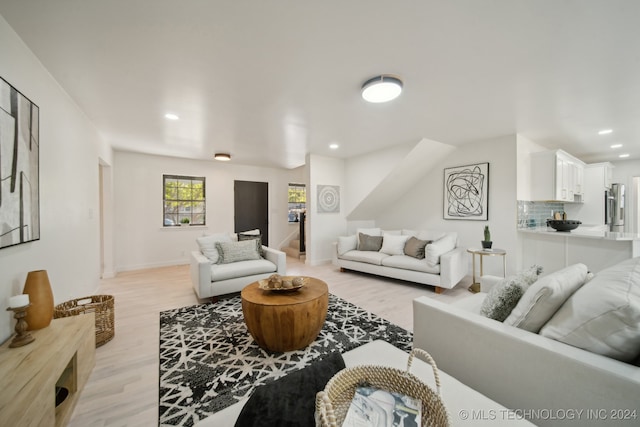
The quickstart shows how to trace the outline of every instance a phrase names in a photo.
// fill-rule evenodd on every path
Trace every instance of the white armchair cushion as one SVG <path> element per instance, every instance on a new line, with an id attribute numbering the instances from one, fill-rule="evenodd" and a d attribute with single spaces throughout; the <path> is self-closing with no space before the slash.
<path id="1" fill-rule="evenodd" d="M 338 255 L 344 255 L 346 252 L 357 249 L 358 239 L 356 235 L 350 236 L 338 236 L 337 247 Z"/>
<path id="2" fill-rule="evenodd" d="M 431 243 L 426 245 L 425 252 L 425 257 L 426 261 L 429 266 L 434 267 L 440 263 L 440 256 L 456 248 L 456 236 L 448 234 Z M 429 240 L 419 237 L 419 239 L 424 240 Z"/>
<path id="3" fill-rule="evenodd" d="M 380 252 L 390 255 L 404 255 L 404 247 L 407 240 L 409 236 L 396 235 L 388 234 L 384 234 L 382 246 Z"/>
<path id="4" fill-rule="evenodd" d="M 232 239 L 230 235 L 226 233 L 217 233 L 219 234 L 214 234 L 197 238 L 196 240 L 200 250 L 202 254 L 206 257 L 213 263 L 217 263 L 219 258 L 219 254 L 215 244 L 218 242 L 231 242 Z"/>
<path id="5" fill-rule="evenodd" d="M 576 264 L 550 274 L 539 279 L 528 288 L 509 316 L 505 319 L 504 323 L 535 333 L 539 332 L 542 327 L 577 289 L 584 284 L 588 271 L 585 264 Z"/>
<path id="6" fill-rule="evenodd" d="M 211 266 L 212 280 L 215 282 L 239 277 L 243 277 L 265 273 L 275 272 L 277 268 L 275 264 L 265 259 L 260 259 L 258 260 L 254 260 L 238 262 L 226 264 L 215 264 Z"/>
<path id="7" fill-rule="evenodd" d="M 540 335 L 557 340 L 576 347 L 626 362 L 632 362 L 640 353 L 640 256 L 622 262 L 598 273 L 571 296 L 541 330 Z"/>

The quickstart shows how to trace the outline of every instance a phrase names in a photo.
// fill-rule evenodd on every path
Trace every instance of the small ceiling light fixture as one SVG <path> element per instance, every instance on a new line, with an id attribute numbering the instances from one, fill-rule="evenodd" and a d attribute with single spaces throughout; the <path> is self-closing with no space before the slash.
<path id="1" fill-rule="evenodd" d="M 610 134 L 614 131 L 611 129 L 603 129 L 598 132 L 599 135 L 603 135 Z"/>
<path id="2" fill-rule="evenodd" d="M 401 79 L 392 75 L 385 74 L 377 76 L 366 81 L 362 86 L 362 97 L 367 101 L 373 103 L 381 103 L 391 101 L 400 95 L 402 91 L 403 83 Z"/>
<path id="3" fill-rule="evenodd" d="M 619 157 L 622 158 L 626 158 L 630 156 L 630 154 L 620 154 Z"/>
<path id="4" fill-rule="evenodd" d="M 614 149 L 620 148 L 624 145 L 622 144 L 614 144 L 610 146 L 613 150 Z"/>
<path id="5" fill-rule="evenodd" d="M 329 148 L 333 150 L 335 150 L 339 148 L 339 145 L 337 143 L 333 143 L 329 145 Z"/>
<path id="6" fill-rule="evenodd" d="M 214 158 L 215 160 L 222 161 L 230 161 L 231 159 L 231 155 L 228 153 L 215 153 Z"/>
<path id="7" fill-rule="evenodd" d="M 180 117 L 175 114 L 171 113 L 166 113 L 164 117 L 167 119 L 172 120 L 178 120 L 179 118 Z"/>

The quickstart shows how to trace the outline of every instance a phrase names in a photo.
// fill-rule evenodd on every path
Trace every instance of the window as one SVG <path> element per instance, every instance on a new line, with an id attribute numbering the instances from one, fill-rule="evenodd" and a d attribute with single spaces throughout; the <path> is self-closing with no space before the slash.
<path id="1" fill-rule="evenodd" d="M 306 211 L 306 188 L 304 184 L 297 184 L 289 183 L 288 192 L 288 222 L 299 222 L 300 218 L 300 213 Z"/>
<path id="2" fill-rule="evenodd" d="M 205 198 L 205 177 L 197 177 L 170 175 L 163 175 L 163 226 L 167 227 L 184 225 L 205 225 L 205 215 L 206 211 Z"/>

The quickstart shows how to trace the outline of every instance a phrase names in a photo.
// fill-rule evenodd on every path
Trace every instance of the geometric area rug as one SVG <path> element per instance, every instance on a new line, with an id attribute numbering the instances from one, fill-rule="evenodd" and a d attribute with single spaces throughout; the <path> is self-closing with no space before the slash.
<path id="1" fill-rule="evenodd" d="M 411 352 L 413 339 L 412 333 L 342 299 L 330 294 L 326 321 L 317 339 L 305 349 L 282 353 L 273 353 L 259 348 L 249 333 L 243 320 L 240 295 L 220 300 L 214 304 L 203 304 L 160 312 L 160 321 L 159 426 L 192 426 L 197 422 L 251 394 L 256 386 L 262 385 L 309 365 L 315 360 L 333 352 L 343 353 L 371 341 L 378 339 L 386 341 L 407 352 Z"/>

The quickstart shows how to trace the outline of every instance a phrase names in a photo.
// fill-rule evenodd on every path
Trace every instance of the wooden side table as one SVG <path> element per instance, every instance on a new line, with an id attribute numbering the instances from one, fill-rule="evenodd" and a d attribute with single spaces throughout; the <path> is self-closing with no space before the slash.
<path id="1" fill-rule="evenodd" d="M 503 277 L 506 277 L 506 250 L 502 249 L 482 249 L 470 248 L 466 251 L 471 254 L 472 258 L 472 283 L 468 290 L 473 293 L 477 293 L 480 292 L 480 283 L 476 279 L 476 274 L 475 260 L 477 254 L 480 258 L 480 278 L 483 274 L 483 256 L 502 256 L 503 260 Z"/>
<path id="2" fill-rule="evenodd" d="M 305 347 L 315 340 L 325 322 L 328 306 L 328 287 L 326 283 L 318 279 L 310 277 L 308 284 L 297 291 L 288 292 L 264 290 L 259 288 L 259 282 L 252 282 L 241 291 L 242 307 L 245 322 L 250 333 L 260 347 L 275 352 L 284 352 L 300 349 Z"/>

